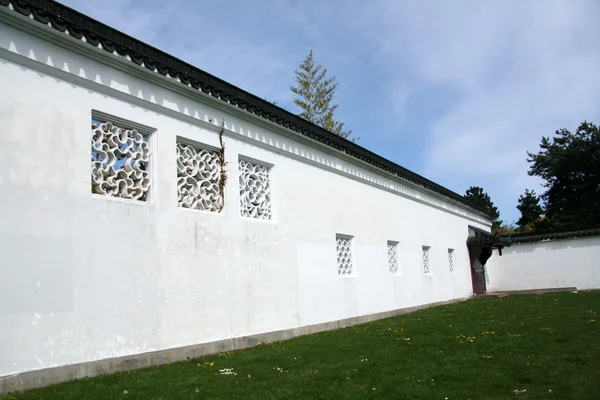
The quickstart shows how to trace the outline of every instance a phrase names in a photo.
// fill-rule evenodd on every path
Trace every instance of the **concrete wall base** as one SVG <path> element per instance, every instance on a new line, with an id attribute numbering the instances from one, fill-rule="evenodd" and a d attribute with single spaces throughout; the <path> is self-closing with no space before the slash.
<path id="1" fill-rule="evenodd" d="M 546 288 L 538 289 L 518 290 L 514 290 L 504 291 L 502 292 L 511 295 L 537 294 L 551 293 L 562 292 L 568 292 L 577 291 L 577 287 L 562 287 L 558 288 Z"/>
<path id="2" fill-rule="evenodd" d="M 318 324 L 254 335 L 235 338 L 212 342 L 118 357 L 24 372 L 0 377 L 0 395 L 12 392 L 47 386 L 72 380 L 125 371 L 182 361 L 212 354 L 251 347 L 260 342 L 265 343 L 286 340 L 296 337 L 345 327 L 369 322 L 440 305 L 449 304 L 466 300 L 469 298 L 462 298 L 433 303 L 350 318 Z"/>

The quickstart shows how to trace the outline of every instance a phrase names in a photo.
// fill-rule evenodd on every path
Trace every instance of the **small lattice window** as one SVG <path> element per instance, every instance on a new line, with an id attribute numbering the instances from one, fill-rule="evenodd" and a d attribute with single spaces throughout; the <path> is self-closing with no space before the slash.
<path id="1" fill-rule="evenodd" d="M 454 253 L 454 249 L 448 249 L 448 259 L 449 271 L 450 273 L 454 273 L 454 259 L 453 255 Z"/>
<path id="2" fill-rule="evenodd" d="M 218 151 L 214 151 L 177 141 L 176 149 L 178 204 L 180 207 L 207 211 L 218 212 L 223 208 L 223 198 L 220 188 L 221 173 L 220 154 Z"/>
<path id="3" fill-rule="evenodd" d="M 337 262 L 338 268 L 338 275 L 351 275 L 353 272 L 353 265 L 352 242 L 353 238 L 352 236 L 336 234 L 336 239 Z"/>
<path id="4" fill-rule="evenodd" d="M 272 216 L 271 187 L 270 184 L 270 168 L 263 165 L 242 159 L 239 159 L 239 165 L 240 207 L 242 216 L 253 218 L 271 220 Z"/>
<path id="5" fill-rule="evenodd" d="M 430 247 L 428 246 L 423 246 L 422 249 L 422 256 L 424 273 L 426 274 L 430 274 L 431 273 L 430 260 Z"/>
<path id="6" fill-rule="evenodd" d="M 91 193 L 109 196 L 142 201 L 149 201 L 149 192 L 151 184 L 150 173 L 150 161 L 151 153 L 149 143 L 150 133 L 146 130 L 130 126 L 122 119 L 99 116 L 93 113 L 91 128 Z"/>
<path id="7" fill-rule="evenodd" d="M 398 242 L 392 241 L 387 242 L 388 263 L 389 271 L 393 274 L 399 274 L 398 255 Z"/>

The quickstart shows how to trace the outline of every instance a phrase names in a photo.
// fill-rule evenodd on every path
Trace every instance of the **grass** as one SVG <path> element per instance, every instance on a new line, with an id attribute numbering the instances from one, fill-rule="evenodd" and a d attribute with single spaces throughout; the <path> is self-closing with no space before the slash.
<path id="1" fill-rule="evenodd" d="M 481 299 L 429 309 L 371 323 L 255 347 L 174 364 L 81 380 L 6 396 L 0 399 L 82 399 L 367 399 L 530 399 L 600 399 L 600 320 L 596 322 L 600 307 L 600 292 L 583 292 L 520 296 L 498 299 Z M 224 375 L 219 371 L 230 367 L 237 375 Z"/>

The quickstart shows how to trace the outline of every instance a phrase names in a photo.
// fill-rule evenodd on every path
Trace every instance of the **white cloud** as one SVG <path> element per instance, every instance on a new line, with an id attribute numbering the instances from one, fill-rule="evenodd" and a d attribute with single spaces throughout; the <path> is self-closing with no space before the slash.
<path id="1" fill-rule="evenodd" d="M 479 182 L 510 215 L 520 192 L 540 182 L 527 176 L 526 150 L 537 151 L 541 135 L 549 136 L 558 128 L 574 129 L 584 119 L 599 119 L 600 79 L 597 72 L 600 68 L 600 30 L 596 22 L 600 17 L 600 4 L 592 1 L 497 1 L 493 2 L 455 1 L 428 1 L 424 2 L 382 2 L 386 12 L 381 13 L 384 32 L 380 40 L 382 53 L 399 64 L 409 64 L 415 79 L 409 82 L 414 91 L 421 84 L 432 84 L 456 91 L 458 100 L 442 115 L 436 117 L 428 134 L 425 175 L 443 182 L 452 174 L 459 175 L 464 186 L 467 181 Z"/>
<path id="2" fill-rule="evenodd" d="M 200 2 L 177 0 L 167 2 L 152 0 L 141 2 L 130 0 L 107 0 L 100 7 L 96 0 L 66 0 L 64 3 L 88 15 L 179 58 L 256 95 L 272 100 L 285 101 L 291 98 L 289 87 L 297 61 L 281 55 L 286 53 L 287 43 L 279 37 L 268 34 L 270 24 L 276 21 L 273 14 L 278 12 L 278 8 L 272 9 L 267 3 L 245 6 L 241 3 L 228 1 L 218 2 Z"/>
<path id="3" fill-rule="evenodd" d="M 168 6 L 167 2 L 157 3 L 152 3 L 152 6 L 146 7 L 151 2 L 145 3 L 133 0 L 104 0 L 101 4 L 96 1 L 90 0 L 63 0 L 62 3 L 123 32 L 138 39 L 143 38 L 143 40 L 151 44 L 156 44 L 160 39 L 160 28 L 166 25 L 169 20 L 175 16 L 175 9 Z"/>

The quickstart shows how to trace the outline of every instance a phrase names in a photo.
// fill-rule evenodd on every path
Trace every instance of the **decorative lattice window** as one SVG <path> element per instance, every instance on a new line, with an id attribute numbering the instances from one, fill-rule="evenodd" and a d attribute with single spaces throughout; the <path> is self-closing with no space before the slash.
<path id="1" fill-rule="evenodd" d="M 352 236 L 336 234 L 336 239 L 337 262 L 338 266 L 338 275 L 351 275 L 353 272 L 353 266 L 352 243 L 353 238 Z"/>
<path id="2" fill-rule="evenodd" d="M 424 273 L 426 274 L 430 274 L 431 273 L 430 260 L 430 247 L 428 246 L 423 246 L 422 249 L 422 256 Z"/>
<path id="3" fill-rule="evenodd" d="M 223 206 L 223 197 L 220 188 L 221 173 L 220 154 L 218 151 L 209 150 L 179 141 L 176 146 L 177 162 L 177 178 L 178 204 L 180 207 L 207 211 L 218 212 L 222 210 Z"/>
<path id="4" fill-rule="evenodd" d="M 142 201 L 149 201 L 149 191 L 151 186 L 150 171 L 150 161 L 151 153 L 149 143 L 150 132 L 146 129 L 139 129 L 120 119 L 107 117 L 93 113 L 91 129 L 91 187 L 92 193 L 109 196 Z"/>
<path id="5" fill-rule="evenodd" d="M 272 208 L 270 178 L 270 168 L 263 165 L 242 159 L 240 159 L 239 163 L 240 207 L 242 216 L 268 220 L 272 219 Z"/>
<path id="6" fill-rule="evenodd" d="M 454 249 L 448 249 L 448 259 L 449 271 L 450 273 L 454 273 L 454 259 L 453 255 L 454 253 Z"/>
<path id="7" fill-rule="evenodd" d="M 388 264 L 389 270 L 392 274 L 396 274 L 399 273 L 398 260 L 398 242 L 390 241 L 387 242 Z"/>

